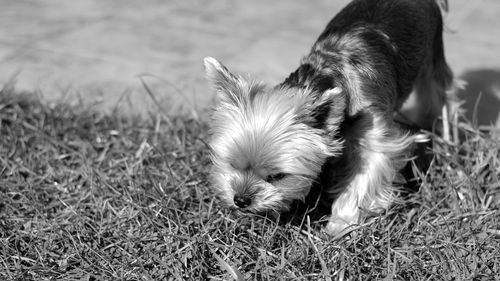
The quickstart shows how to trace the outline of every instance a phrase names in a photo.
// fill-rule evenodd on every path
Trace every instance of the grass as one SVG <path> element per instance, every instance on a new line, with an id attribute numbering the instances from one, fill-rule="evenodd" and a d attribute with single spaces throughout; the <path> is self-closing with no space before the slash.
<path id="1" fill-rule="evenodd" d="M 207 124 L 194 118 L 153 113 L 145 117 L 118 117 L 92 111 L 89 106 L 49 105 L 30 95 L 17 93 L 6 87 L 0 94 L 0 280 L 232 280 L 234 276 L 243 280 L 500 280 L 500 143 L 494 138 L 470 129 L 462 131 L 468 139 L 458 146 L 449 146 L 436 139 L 434 149 L 435 157 L 428 171 L 420 174 L 421 187 L 387 212 L 362 226 L 351 235 L 335 241 L 319 238 L 314 230 L 318 224 L 305 218 L 302 225 L 276 221 L 253 215 L 236 215 L 220 207 L 210 191 L 207 176 L 209 162 L 206 144 Z"/>

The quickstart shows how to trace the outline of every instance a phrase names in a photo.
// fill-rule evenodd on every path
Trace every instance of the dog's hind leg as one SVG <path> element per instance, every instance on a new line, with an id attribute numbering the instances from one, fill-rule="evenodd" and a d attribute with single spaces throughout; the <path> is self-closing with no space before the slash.
<path id="1" fill-rule="evenodd" d="M 432 47 L 426 56 L 426 60 L 420 69 L 419 74 L 414 85 L 413 93 L 401 111 L 404 116 L 423 129 L 440 133 L 445 141 L 450 142 L 458 142 L 458 124 L 459 103 L 456 94 L 457 90 L 460 85 L 454 81 L 453 74 L 445 59 L 441 26 L 436 33 Z M 441 124 L 434 122 L 441 117 Z"/>
<path id="2" fill-rule="evenodd" d="M 379 212 L 385 210 L 393 203 L 395 196 L 393 183 L 399 171 L 405 163 L 414 139 L 411 135 L 403 133 L 389 120 L 381 115 L 363 114 L 363 116 L 347 129 L 346 138 L 345 156 L 342 165 L 346 166 L 345 173 L 330 192 L 338 195 L 331 208 L 332 213 L 326 228 L 326 232 L 331 235 L 342 234 L 348 226 L 357 224 L 363 220 L 363 211 L 370 213 Z"/>
<path id="3" fill-rule="evenodd" d="M 443 79 L 442 74 L 435 73 L 442 70 L 431 68 L 426 71 L 421 72 L 414 87 L 413 97 L 409 99 L 413 104 L 404 106 L 402 112 L 404 115 L 421 128 L 430 131 L 435 131 L 441 134 L 445 141 L 450 142 L 452 138 L 450 131 L 450 123 L 454 131 L 456 130 L 457 110 L 454 85 L 453 87 L 451 76 L 446 75 Z M 435 123 L 437 119 L 441 119 L 441 123 Z M 453 132 L 454 139 L 457 133 Z"/>

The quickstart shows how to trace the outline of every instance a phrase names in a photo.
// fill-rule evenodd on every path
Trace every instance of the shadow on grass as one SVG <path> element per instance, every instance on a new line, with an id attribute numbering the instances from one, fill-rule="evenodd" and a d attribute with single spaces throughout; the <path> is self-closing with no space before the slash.
<path id="1" fill-rule="evenodd" d="M 466 118 L 472 121 L 473 126 L 491 126 L 492 124 L 496 124 L 497 128 L 500 128 L 500 121 L 499 117 L 500 109 L 500 70 L 490 69 L 479 69 L 466 72 L 459 78 L 466 82 L 466 86 L 458 93 L 459 98 L 464 101 L 463 108 L 466 112 Z"/>

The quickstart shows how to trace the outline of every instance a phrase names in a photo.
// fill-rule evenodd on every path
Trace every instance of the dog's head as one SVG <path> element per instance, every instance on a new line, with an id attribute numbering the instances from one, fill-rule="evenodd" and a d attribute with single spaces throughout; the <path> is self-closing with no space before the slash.
<path id="1" fill-rule="evenodd" d="M 345 101 L 338 87 L 319 94 L 313 94 L 306 89 L 281 87 L 267 88 L 262 84 L 246 80 L 229 72 L 227 68 L 212 58 L 204 58 L 206 74 L 218 93 L 218 102 L 213 112 L 210 127 L 213 169 L 211 177 L 213 187 L 223 202 L 230 207 L 254 212 L 283 211 L 288 209 L 292 201 L 304 199 L 309 192 L 311 186 L 317 178 L 326 159 L 340 152 L 342 144 L 334 135 L 342 118 Z"/>

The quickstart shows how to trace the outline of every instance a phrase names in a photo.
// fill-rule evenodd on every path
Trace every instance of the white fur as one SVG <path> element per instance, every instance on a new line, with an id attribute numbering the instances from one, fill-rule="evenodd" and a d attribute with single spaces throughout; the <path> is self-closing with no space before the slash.
<path id="1" fill-rule="evenodd" d="M 304 123 L 307 113 L 312 111 L 316 101 L 307 90 L 299 91 L 289 91 L 278 89 L 266 89 L 259 84 L 245 81 L 240 77 L 232 75 L 225 68 L 212 59 L 205 59 L 206 74 L 216 86 L 222 83 L 226 87 L 219 87 L 219 104 L 214 110 L 211 122 L 211 142 L 213 168 L 212 175 L 213 187 L 225 203 L 231 207 L 235 207 L 233 199 L 236 194 L 252 196 L 252 204 L 245 209 L 257 212 L 271 210 L 279 211 L 288 209 L 292 200 L 303 200 L 319 173 L 327 157 L 336 155 L 342 147 L 341 142 L 332 139 L 321 130 L 310 127 Z M 272 183 L 265 182 L 267 176 L 276 172 L 287 173 L 286 178 Z M 333 89 L 326 98 L 340 94 L 340 89 Z M 253 98 L 249 95 L 254 91 Z"/>
<path id="2" fill-rule="evenodd" d="M 415 137 L 408 134 L 394 134 L 398 131 L 391 130 L 380 116 L 375 115 L 373 128 L 367 131 L 364 135 L 360 144 L 361 156 L 361 163 L 355 163 L 363 168 L 360 171 L 350 176 L 348 180 L 335 188 L 344 189 L 332 205 L 332 214 L 327 225 L 326 230 L 330 234 L 335 235 L 340 233 L 345 230 L 348 226 L 357 224 L 362 216 L 363 211 L 370 213 L 383 211 L 389 207 L 394 200 L 394 194 L 395 188 L 393 184 L 398 171 L 406 161 L 408 151 L 410 146 L 415 142 L 415 138 L 420 138 L 419 134 Z"/>
<path id="3" fill-rule="evenodd" d="M 243 174 L 250 175 L 259 191 L 256 197 L 255 204 L 248 208 L 255 211 L 263 211 L 267 209 L 281 210 L 286 209 L 291 201 L 297 199 L 302 200 L 307 194 L 312 183 L 320 171 L 326 157 L 333 156 L 340 145 L 331 146 L 331 141 L 323 135 L 322 131 L 310 127 L 300 122 L 301 107 L 307 104 L 305 93 L 297 92 L 284 94 L 280 92 L 269 91 L 265 94 L 258 95 L 252 102 L 247 100 L 241 103 L 233 104 L 224 103 L 215 109 L 212 119 L 212 139 L 210 143 L 213 151 L 214 172 L 217 183 L 216 188 L 222 196 L 226 198 L 225 202 L 230 202 L 234 196 L 234 191 L 230 181 L 243 180 Z M 277 171 L 283 172 L 291 175 L 287 181 L 276 184 L 275 188 L 263 180 L 267 175 Z"/>

